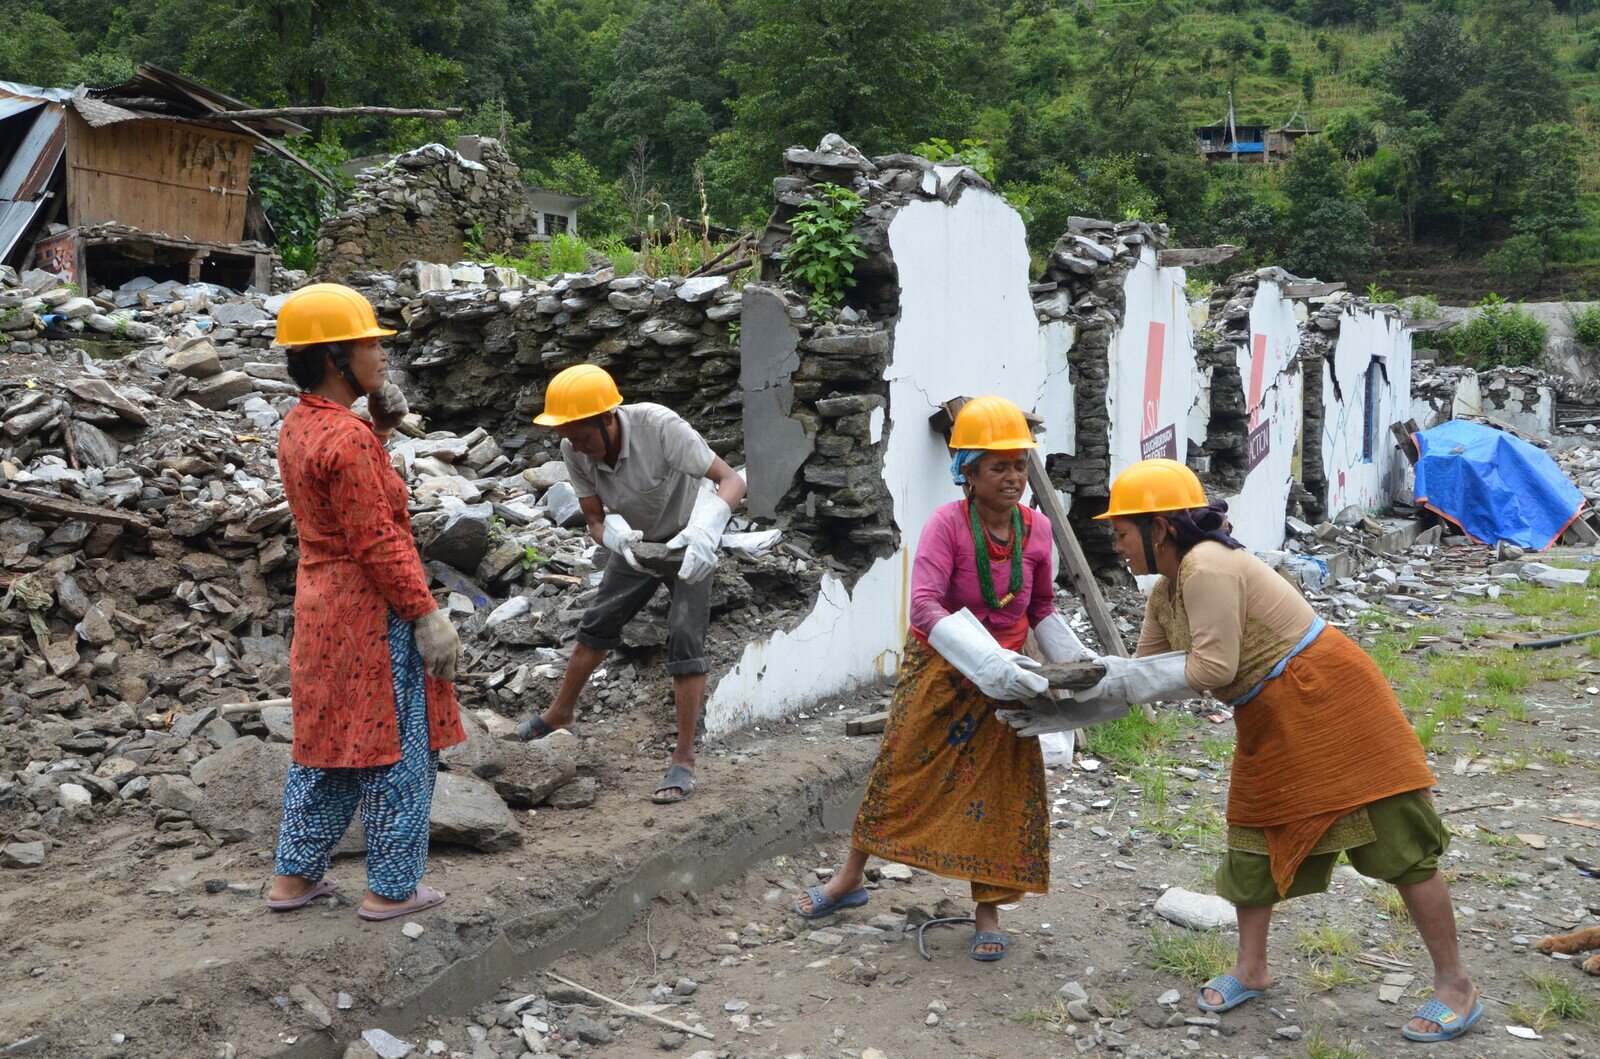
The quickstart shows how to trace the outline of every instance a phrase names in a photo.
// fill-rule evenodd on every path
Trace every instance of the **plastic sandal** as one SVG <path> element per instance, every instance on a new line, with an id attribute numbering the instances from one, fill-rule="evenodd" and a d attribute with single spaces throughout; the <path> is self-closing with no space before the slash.
<path id="1" fill-rule="evenodd" d="M 793 911 L 804 919 L 811 920 L 817 919 L 839 910 L 857 908 L 867 904 L 870 896 L 865 888 L 861 888 L 836 900 L 831 899 L 825 894 L 822 885 L 809 887 L 805 892 L 811 902 L 811 909 L 809 913 L 802 910 L 797 899 L 793 906 Z"/>
<path id="2" fill-rule="evenodd" d="M 1005 956 L 1008 945 L 1008 936 L 1001 932 L 980 931 L 975 933 L 970 956 L 975 960 L 985 962 L 992 962 L 1000 960 Z M 1001 947 L 998 951 L 983 953 L 978 952 L 979 946 L 997 944 Z"/>
<path id="3" fill-rule="evenodd" d="M 266 900 L 266 907 L 273 912 L 282 912 L 291 911 L 305 906 L 318 898 L 337 892 L 340 884 L 332 878 L 324 877 L 303 894 L 298 897 L 278 900 Z"/>
<path id="4" fill-rule="evenodd" d="M 410 899 L 402 905 L 395 908 L 379 912 L 370 911 L 363 907 L 358 909 L 358 916 L 364 920 L 380 922 L 415 913 L 441 904 L 446 898 L 445 893 L 429 886 L 419 885 Z"/>
<path id="5" fill-rule="evenodd" d="M 1225 1012 L 1261 995 L 1261 991 L 1250 989 L 1231 974 L 1223 974 L 1213 978 L 1205 984 L 1197 998 L 1197 1006 L 1203 1011 L 1215 1013 Z M 1208 1004 L 1204 999 L 1204 989 L 1210 989 L 1222 995 L 1223 1003 L 1219 1005 Z"/>
<path id="6" fill-rule="evenodd" d="M 695 784 L 695 773 L 683 765 L 673 764 L 668 769 L 662 781 L 650 799 L 654 804 L 672 804 L 686 800 L 692 795 Z M 675 790 L 682 792 L 676 795 L 663 795 L 662 791 Z"/>
<path id="7" fill-rule="evenodd" d="M 1409 1040 L 1428 1043 L 1449 1041 L 1466 1033 L 1483 1016 L 1484 1008 L 1482 1002 L 1475 1002 L 1471 1012 L 1464 1020 L 1452 1009 L 1437 999 L 1430 998 L 1422 1004 L 1412 1017 L 1436 1023 L 1442 1028 L 1438 1031 L 1427 1033 L 1412 1030 L 1409 1026 L 1402 1027 L 1402 1035 Z"/>

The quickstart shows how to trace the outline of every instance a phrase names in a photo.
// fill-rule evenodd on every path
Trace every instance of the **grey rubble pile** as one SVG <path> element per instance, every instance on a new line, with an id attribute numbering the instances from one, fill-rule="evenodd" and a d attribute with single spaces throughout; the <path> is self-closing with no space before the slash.
<path id="1" fill-rule="evenodd" d="M 407 260 L 453 261 L 463 256 L 463 233 L 476 231 L 484 251 L 509 253 L 535 231 L 530 205 L 516 165 L 496 140 L 478 139 L 479 160 L 472 160 L 438 143 L 427 144 L 359 173 L 349 205 L 323 225 L 316 243 L 321 277 L 340 279 L 357 272 L 398 267 Z"/>
<path id="2" fill-rule="evenodd" d="M 66 831 L 123 813 L 149 816 L 155 830 L 140 852 L 234 841 L 272 842 L 278 788 L 288 761 L 288 648 L 296 545 L 276 466 L 277 425 L 297 400 L 281 377 L 281 361 L 254 363 L 254 347 L 186 338 L 180 333 L 116 360 L 93 360 L 74 339 L 12 343 L 0 357 L 0 814 L 0 867 L 35 868 Z M 569 635 L 598 582 L 600 554 L 587 534 L 563 465 L 524 437 L 419 432 L 393 444 L 393 457 L 412 485 L 414 525 L 427 570 L 463 635 L 466 674 L 459 686 L 473 732 L 467 745 L 447 753 L 434 837 L 493 851 L 521 839 L 508 810 L 545 803 L 592 768 L 585 754 L 499 741 L 557 679 Z M 715 584 L 712 655 L 731 658 L 753 637 L 802 618 L 822 569 L 797 545 L 759 559 L 726 550 Z M 661 673 L 656 651 L 665 641 L 665 598 L 629 629 L 625 650 L 584 699 L 585 718 L 602 727 Z M 230 375 L 238 377 L 225 401 L 205 384 Z M 53 297 L 60 284 L 42 285 L 28 297 Z M 0 273 L 8 290 L 20 289 L 19 278 Z"/>

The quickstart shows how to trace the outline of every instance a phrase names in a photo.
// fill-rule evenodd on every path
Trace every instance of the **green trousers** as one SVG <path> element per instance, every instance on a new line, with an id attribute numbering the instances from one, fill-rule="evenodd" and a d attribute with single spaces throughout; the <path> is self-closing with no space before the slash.
<path id="1" fill-rule="evenodd" d="M 1437 873 L 1439 858 L 1449 846 L 1449 833 L 1423 793 L 1414 791 L 1373 802 L 1367 808 L 1376 840 L 1343 851 L 1359 874 L 1398 886 L 1425 882 Z M 1215 877 L 1216 893 L 1238 907 L 1271 906 L 1283 899 L 1324 892 L 1329 888 L 1340 850 L 1308 856 L 1301 864 L 1286 895 L 1279 898 L 1267 855 L 1229 848 L 1224 855 Z"/>

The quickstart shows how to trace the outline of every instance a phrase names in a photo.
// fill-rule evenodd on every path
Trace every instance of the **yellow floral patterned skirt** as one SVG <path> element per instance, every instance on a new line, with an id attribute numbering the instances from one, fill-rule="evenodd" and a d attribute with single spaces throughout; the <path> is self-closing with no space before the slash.
<path id="1" fill-rule="evenodd" d="M 1043 763 L 1038 739 L 1021 737 L 992 714 L 1001 705 L 980 692 L 939 654 L 911 635 L 895 689 L 881 747 L 869 779 L 851 840 L 854 848 L 885 859 L 972 882 L 974 901 L 1011 902 L 1025 893 L 1049 891 L 1049 825 Z"/>

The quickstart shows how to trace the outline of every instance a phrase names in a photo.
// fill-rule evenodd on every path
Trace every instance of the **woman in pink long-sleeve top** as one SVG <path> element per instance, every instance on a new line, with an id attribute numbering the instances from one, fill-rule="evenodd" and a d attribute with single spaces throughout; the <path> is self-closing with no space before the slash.
<path id="1" fill-rule="evenodd" d="M 970 955 L 985 962 L 1002 958 L 1008 940 L 998 929 L 998 906 L 1049 888 L 1048 812 L 1041 750 L 1035 740 L 1020 738 L 992 713 L 1007 703 L 1043 693 L 1046 684 L 1020 652 L 1031 629 L 1047 660 L 1066 661 L 1089 656 L 1053 605 L 1052 529 L 1045 516 L 1019 505 L 1027 483 L 1027 449 L 1035 447 L 1020 408 L 1002 398 L 986 396 L 963 407 L 952 433 L 954 479 L 967 496 L 939 508 L 924 527 L 917 547 L 911 593 L 911 627 L 879 754 L 857 818 L 848 860 L 826 885 L 810 888 L 794 908 L 807 919 L 867 903 L 862 879 L 869 854 L 971 882 L 977 930 Z"/>

